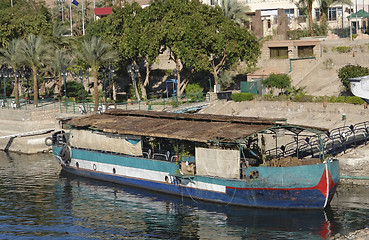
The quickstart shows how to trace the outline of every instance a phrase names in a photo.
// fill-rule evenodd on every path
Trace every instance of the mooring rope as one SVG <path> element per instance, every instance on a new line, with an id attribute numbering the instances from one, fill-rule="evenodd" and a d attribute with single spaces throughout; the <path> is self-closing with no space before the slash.
<path id="1" fill-rule="evenodd" d="M 235 187 L 232 198 L 231 199 L 226 205 L 227 207 L 233 200 L 236 192 L 236 188 Z"/>

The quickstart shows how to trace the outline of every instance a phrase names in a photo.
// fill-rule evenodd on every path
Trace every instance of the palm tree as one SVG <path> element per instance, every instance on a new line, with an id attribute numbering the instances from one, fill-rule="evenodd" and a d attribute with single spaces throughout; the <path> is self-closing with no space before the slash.
<path id="1" fill-rule="evenodd" d="M 103 42 L 101 38 L 98 38 L 94 36 L 92 38 L 86 39 L 82 42 L 82 46 L 81 51 L 77 53 L 78 58 L 84 61 L 90 66 L 94 83 L 94 111 L 97 112 L 98 108 L 98 76 L 97 76 L 99 68 L 105 64 L 107 64 L 115 62 L 117 58 L 117 54 L 116 51 L 112 50 L 110 44 Z"/>
<path id="2" fill-rule="evenodd" d="M 224 12 L 224 16 L 225 16 L 237 23 L 238 25 L 243 26 L 245 22 L 249 21 L 249 17 L 245 14 L 250 11 L 250 8 L 246 5 L 236 0 L 221 0 L 220 2 L 220 6 Z"/>
<path id="3" fill-rule="evenodd" d="M 44 66 L 46 62 L 50 60 L 52 47 L 44 41 L 41 36 L 37 36 L 30 34 L 24 42 L 23 40 L 21 45 L 20 43 L 20 53 L 22 56 L 26 65 L 32 69 L 34 90 L 34 104 L 37 108 L 38 104 L 38 88 L 37 73 L 38 69 Z"/>
<path id="4" fill-rule="evenodd" d="M 62 70 L 67 68 L 72 65 L 73 61 L 73 60 L 69 54 L 68 55 L 67 50 L 63 49 L 56 49 L 55 54 L 53 59 L 49 64 L 49 66 L 54 74 L 55 78 L 56 78 L 60 79 L 58 81 L 59 95 L 62 96 L 62 91 L 61 91 L 63 83 L 63 80 L 61 74 Z"/>
<path id="5" fill-rule="evenodd" d="M 71 38 L 69 37 L 65 37 L 65 36 L 70 34 L 70 28 L 67 26 L 59 22 L 55 22 L 53 26 L 53 32 L 52 34 L 53 38 L 53 42 L 60 47 L 64 47 L 70 42 Z"/>
<path id="6" fill-rule="evenodd" d="M 12 41 L 7 43 L 7 48 L 1 48 L 0 51 L 0 64 L 2 65 L 6 65 L 10 67 L 15 71 L 21 66 L 22 62 L 22 57 L 19 53 L 19 47 L 21 43 L 21 39 L 13 39 Z M 19 98 L 18 81 L 18 77 L 16 73 L 14 71 L 14 76 L 15 82 L 14 86 L 15 98 L 16 106 L 19 107 Z"/>
<path id="7" fill-rule="evenodd" d="M 309 28 L 310 36 L 313 36 L 314 32 L 313 27 L 312 16 L 313 4 L 314 0 L 297 0 L 299 1 L 295 4 L 301 9 L 307 8 L 306 9 L 308 13 Z"/>

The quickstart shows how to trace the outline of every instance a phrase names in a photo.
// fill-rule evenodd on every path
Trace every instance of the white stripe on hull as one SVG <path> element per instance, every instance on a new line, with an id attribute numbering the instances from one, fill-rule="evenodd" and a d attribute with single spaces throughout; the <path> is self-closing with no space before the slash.
<path id="1" fill-rule="evenodd" d="M 113 174 L 113 167 L 116 171 L 115 175 L 120 175 L 126 177 L 134 178 L 157 182 L 165 183 L 165 177 L 167 176 L 170 184 L 174 182 L 174 177 L 170 176 L 167 172 L 162 172 L 143 169 L 137 168 L 128 167 L 116 165 L 96 162 L 86 160 L 72 159 L 70 165 L 75 167 L 78 161 L 79 169 L 93 170 L 109 174 Z M 197 182 L 185 181 L 187 182 L 182 181 L 182 185 L 188 187 L 197 189 L 223 193 L 227 192 L 226 191 L 226 187 L 221 185 L 214 184 L 196 181 Z"/>

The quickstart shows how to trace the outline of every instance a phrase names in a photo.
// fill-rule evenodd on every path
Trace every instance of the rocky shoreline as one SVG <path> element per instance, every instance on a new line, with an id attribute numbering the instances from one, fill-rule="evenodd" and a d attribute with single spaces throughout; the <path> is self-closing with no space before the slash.
<path id="1" fill-rule="evenodd" d="M 349 239 L 362 240 L 368 240 L 369 238 L 369 228 L 365 228 L 365 229 L 358 230 L 345 235 L 340 235 L 342 234 L 338 233 L 332 237 L 331 237 L 327 239 L 334 240 L 345 240 Z"/>

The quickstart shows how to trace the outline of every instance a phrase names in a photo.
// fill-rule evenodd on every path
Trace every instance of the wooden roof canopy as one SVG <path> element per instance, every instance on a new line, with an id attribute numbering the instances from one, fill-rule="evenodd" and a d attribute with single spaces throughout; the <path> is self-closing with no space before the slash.
<path id="1" fill-rule="evenodd" d="M 149 111 L 125 110 L 109 110 L 103 114 L 96 114 L 65 120 L 64 122 L 73 128 L 84 129 L 92 129 L 108 133 L 141 136 L 167 138 L 193 141 L 200 142 L 222 142 L 226 143 L 237 142 L 244 139 L 253 134 L 272 127 L 281 126 L 285 125 L 285 119 L 272 119 L 253 117 L 240 117 L 220 115 L 202 114 L 190 114 Z"/>

